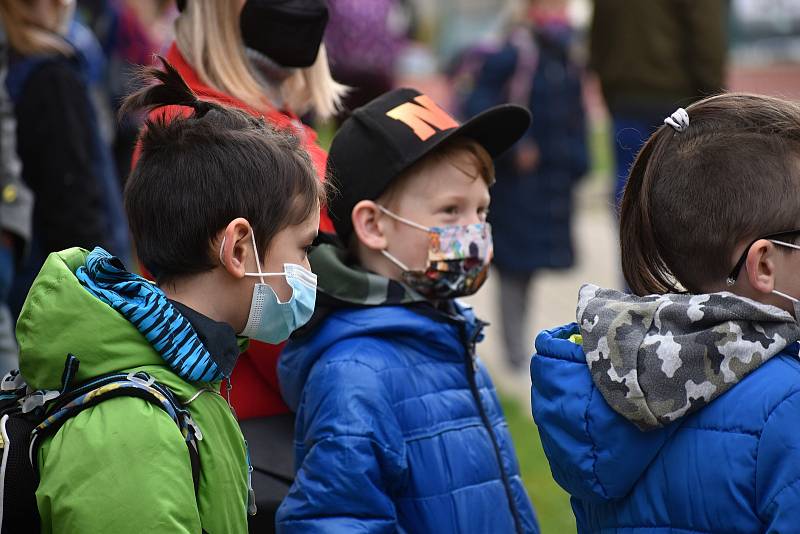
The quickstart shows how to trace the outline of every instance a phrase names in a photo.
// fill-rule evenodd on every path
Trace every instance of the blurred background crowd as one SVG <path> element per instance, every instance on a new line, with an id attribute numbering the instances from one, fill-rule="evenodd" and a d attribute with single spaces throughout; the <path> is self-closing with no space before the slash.
<path id="1" fill-rule="evenodd" d="M 615 204 L 624 186 L 626 171 L 645 138 L 677 107 L 722 90 L 751 91 L 800 99 L 800 0 L 328 0 L 329 17 L 321 60 L 298 70 L 303 58 L 283 56 L 274 42 L 257 46 L 240 37 L 238 24 L 195 25 L 198 8 L 173 0 L 0 0 L 0 64 L 0 367 L 3 372 L 16 364 L 13 326 L 31 282 L 49 252 L 76 245 L 102 245 L 134 267 L 121 201 L 121 192 L 130 169 L 143 116 L 117 116 L 121 101 L 135 86 L 137 66 L 154 64 L 156 53 L 187 64 L 200 96 L 226 94 L 238 106 L 255 108 L 264 101 L 306 136 L 311 151 L 323 149 L 349 111 L 394 87 L 410 86 L 425 92 L 461 119 L 501 102 L 521 103 L 533 110 L 533 127 L 513 151 L 498 161 L 491 213 L 495 243 L 495 272 L 485 290 L 469 300 L 494 326 L 480 350 L 505 393 L 507 415 L 516 439 L 524 477 L 546 533 L 575 530 L 567 498 L 553 483 L 528 414 L 528 361 L 536 331 L 571 319 L 579 283 L 589 281 L 607 287 L 622 287 L 617 248 Z M 239 0 L 201 1 L 207 20 L 215 20 L 243 3 Z M 338 94 L 344 94 L 342 110 L 332 109 Z"/>

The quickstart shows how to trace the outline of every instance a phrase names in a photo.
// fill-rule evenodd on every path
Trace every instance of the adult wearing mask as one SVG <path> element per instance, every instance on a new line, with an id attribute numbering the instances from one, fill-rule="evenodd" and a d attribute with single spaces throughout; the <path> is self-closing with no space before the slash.
<path id="1" fill-rule="evenodd" d="M 214 101 L 241 109 L 280 128 L 292 129 L 300 137 L 314 164 L 320 179 L 324 179 L 327 154 L 317 143 L 316 133 L 299 119 L 299 115 L 311 112 L 323 119 L 334 115 L 345 89 L 331 78 L 322 38 L 328 18 L 327 8 L 323 0 L 177 0 L 180 14 L 175 23 L 176 38 L 165 56 L 200 99 Z M 251 340 L 248 350 L 238 358 L 229 386 L 223 384 L 224 393 L 229 396 L 249 443 L 254 467 L 253 481 L 259 513 L 251 519 L 250 528 L 253 532 L 271 532 L 274 527 L 274 513 L 290 486 L 294 475 L 293 442 L 294 416 L 281 398 L 276 369 L 281 347 Z M 320 230 L 332 232 L 333 226 L 323 209 Z M 188 108 L 172 108 L 165 113 L 190 113 Z"/>
<path id="2" fill-rule="evenodd" d="M 121 195 L 108 143 L 103 140 L 87 83 L 88 67 L 84 56 L 66 37 L 74 9 L 73 0 L 0 0 L 0 14 L 6 29 L 10 46 L 8 72 L 5 85 L 14 107 L 17 124 L 17 151 L 22 164 L 22 179 L 34 193 L 33 232 L 30 255 L 14 278 L 9 299 L 12 315 L 17 316 L 30 286 L 48 253 L 74 246 L 92 248 L 99 245 L 124 258 L 129 252 L 129 238 L 123 212 Z"/>

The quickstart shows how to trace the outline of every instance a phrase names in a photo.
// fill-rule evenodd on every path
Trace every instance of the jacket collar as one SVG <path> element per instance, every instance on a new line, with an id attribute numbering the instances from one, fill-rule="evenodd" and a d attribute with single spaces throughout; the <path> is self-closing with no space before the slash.
<path id="1" fill-rule="evenodd" d="M 224 376 L 230 376 L 240 353 L 240 349 L 236 335 L 232 327 L 226 323 L 216 321 L 177 301 L 171 300 L 169 302 L 188 320 L 200 340 L 210 354 L 211 358 L 217 365 Z"/>

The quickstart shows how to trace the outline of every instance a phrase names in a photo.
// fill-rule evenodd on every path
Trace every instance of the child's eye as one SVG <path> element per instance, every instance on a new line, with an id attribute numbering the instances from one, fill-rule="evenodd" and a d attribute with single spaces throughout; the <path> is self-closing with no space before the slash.
<path id="1" fill-rule="evenodd" d="M 446 214 L 449 215 L 457 215 L 459 210 L 458 206 L 452 205 L 453 206 L 448 206 L 444 207 L 441 211 Z"/>

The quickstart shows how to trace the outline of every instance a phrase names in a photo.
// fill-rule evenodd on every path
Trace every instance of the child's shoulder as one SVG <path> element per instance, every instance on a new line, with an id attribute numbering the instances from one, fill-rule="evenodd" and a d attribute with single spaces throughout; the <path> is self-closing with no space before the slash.
<path id="1" fill-rule="evenodd" d="M 784 403 L 800 401 L 800 360 L 795 349 L 794 353 L 786 351 L 772 358 L 753 371 L 727 392 L 698 412 L 686 425 L 690 427 L 696 426 L 713 428 L 722 431 L 742 431 L 758 435 L 779 407 Z M 795 415 L 800 418 L 800 412 Z"/>
<path id="2" fill-rule="evenodd" d="M 333 314 L 325 320 L 318 330 L 313 343 L 323 347 L 315 364 L 315 368 L 332 365 L 341 366 L 362 366 L 378 374 L 407 370 L 426 361 L 445 359 L 452 353 L 454 344 L 459 343 L 456 331 L 446 323 L 436 321 L 400 306 L 382 306 L 366 310 L 355 310 Z"/>

